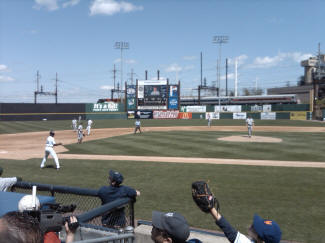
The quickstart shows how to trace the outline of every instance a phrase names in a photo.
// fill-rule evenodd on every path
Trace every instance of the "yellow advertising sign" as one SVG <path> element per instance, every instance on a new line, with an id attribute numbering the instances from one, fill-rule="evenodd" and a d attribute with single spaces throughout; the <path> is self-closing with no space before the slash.
<path id="1" fill-rule="evenodd" d="M 290 120 L 306 120 L 306 112 L 302 111 L 298 112 L 290 112 Z"/>

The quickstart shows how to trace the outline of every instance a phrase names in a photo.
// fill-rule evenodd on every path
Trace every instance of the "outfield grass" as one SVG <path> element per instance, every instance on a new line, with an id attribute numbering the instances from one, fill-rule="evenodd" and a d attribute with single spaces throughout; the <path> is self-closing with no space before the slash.
<path id="1" fill-rule="evenodd" d="M 182 213 L 187 219 L 191 226 L 209 229 L 218 229 L 211 217 L 198 210 L 192 200 L 190 185 L 194 180 L 209 180 L 211 188 L 221 203 L 221 213 L 237 228 L 242 232 L 246 233 L 247 228 L 252 221 L 253 214 L 257 213 L 263 217 L 268 217 L 277 221 L 280 225 L 283 232 L 283 239 L 301 242 L 324 242 L 325 236 L 325 223 L 324 219 L 325 211 L 325 189 L 324 185 L 325 169 L 303 168 L 241 166 L 196 164 L 178 164 L 146 162 L 116 161 L 61 160 L 62 169 L 58 172 L 54 169 L 39 170 L 41 158 L 24 161 L 6 160 L 0 161 L 0 165 L 4 168 L 4 176 L 22 176 L 25 181 L 29 181 L 60 185 L 65 185 L 96 189 L 107 183 L 108 169 L 114 169 L 120 171 L 125 177 L 125 184 L 140 190 L 141 194 L 137 201 L 135 209 L 137 219 L 151 220 L 151 210 L 170 211 L 176 211 Z M 54 163 L 50 159 L 49 164 Z"/>
<path id="2" fill-rule="evenodd" d="M 174 131 L 170 132 L 147 132 L 135 135 L 131 134 L 127 135 L 86 142 L 82 144 L 72 144 L 64 146 L 70 150 L 65 153 L 82 154 L 98 154 L 121 155 L 146 156 L 198 157 L 203 158 L 253 159 L 270 160 L 307 161 L 314 161 L 325 162 L 325 153 L 320 152 L 320 148 L 325 147 L 325 133 L 301 133 L 253 132 L 257 136 L 266 136 L 280 138 L 284 141 L 280 143 L 258 143 L 230 142 L 217 140 L 217 138 L 234 135 L 246 135 L 246 133 L 234 132 L 200 131 Z"/>
<path id="3" fill-rule="evenodd" d="M 9 133 L 29 132 L 40 131 L 47 131 L 51 129 L 58 130 L 66 130 L 71 129 L 71 120 L 60 120 L 54 121 L 48 120 L 50 121 L 12 121 L 8 122 L 4 121 L 0 121 L 0 134 Z M 141 120 L 142 126 L 146 127 L 157 126 L 207 126 L 207 121 L 203 119 L 193 119 L 191 120 Z M 255 120 L 256 126 L 293 126 L 312 127 L 316 127 L 325 126 L 325 123 L 320 122 L 308 121 L 280 120 L 271 121 L 265 120 Z M 95 120 L 93 127 L 96 128 L 111 128 L 134 127 L 134 119 L 130 120 L 120 119 L 114 120 Z M 240 126 L 245 125 L 245 121 L 241 120 L 213 120 L 212 125 L 215 126 Z M 84 126 L 86 123 L 84 120 Z"/>

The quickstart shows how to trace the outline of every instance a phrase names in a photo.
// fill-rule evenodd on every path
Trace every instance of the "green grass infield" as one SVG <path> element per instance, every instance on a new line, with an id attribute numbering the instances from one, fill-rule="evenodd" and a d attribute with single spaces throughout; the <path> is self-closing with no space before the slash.
<path id="1" fill-rule="evenodd" d="M 65 153 L 82 154 L 98 154 L 121 155 L 144 156 L 158 156 L 216 158 L 239 159 L 279 160 L 298 161 L 310 161 L 325 162 L 325 153 L 321 152 L 320 148 L 325 147 L 325 133 L 305 133 L 263 132 L 254 132 L 254 136 L 261 136 L 277 138 L 282 138 L 282 143 L 233 142 L 221 141 L 218 138 L 236 135 L 245 137 L 246 133 L 238 132 L 200 131 L 173 131 L 171 132 L 145 132 L 141 134 L 132 134 L 98 140 L 89 141 L 82 144 L 72 144 L 64 146 L 70 150 Z"/>

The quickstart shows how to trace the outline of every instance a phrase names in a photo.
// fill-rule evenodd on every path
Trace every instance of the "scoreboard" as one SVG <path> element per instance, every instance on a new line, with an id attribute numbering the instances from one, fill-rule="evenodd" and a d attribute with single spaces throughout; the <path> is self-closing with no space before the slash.
<path id="1" fill-rule="evenodd" d="M 163 109 L 167 109 L 167 80 L 141 80 L 143 81 L 138 81 L 138 94 L 137 92 L 138 109 L 147 109 L 152 110 L 159 109 L 157 110 Z"/>

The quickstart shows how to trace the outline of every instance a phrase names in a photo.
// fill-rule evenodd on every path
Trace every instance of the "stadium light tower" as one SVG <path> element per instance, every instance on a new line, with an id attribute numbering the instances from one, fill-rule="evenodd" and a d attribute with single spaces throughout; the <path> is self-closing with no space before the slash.
<path id="1" fill-rule="evenodd" d="M 220 84 L 221 70 L 220 65 L 221 67 L 221 48 L 222 44 L 224 44 L 228 42 L 229 38 L 228 36 L 214 36 L 213 39 L 213 43 L 215 44 L 219 44 L 219 55 L 217 63 L 217 78 L 218 92 L 218 96 L 220 96 Z"/>
<path id="2" fill-rule="evenodd" d="M 121 51 L 121 66 L 120 71 L 121 75 L 120 86 L 119 90 L 120 89 L 123 87 L 123 50 L 128 49 L 129 49 L 129 42 L 125 42 L 121 41 L 119 42 L 115 42 L 115 49 L 120 49 Z"/>

